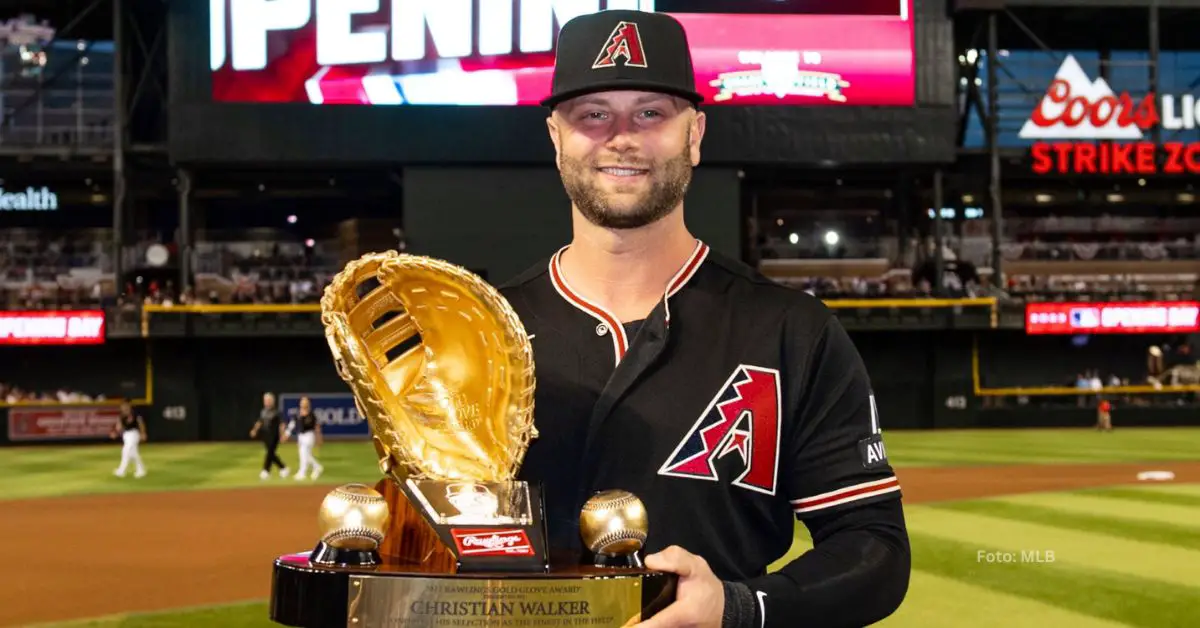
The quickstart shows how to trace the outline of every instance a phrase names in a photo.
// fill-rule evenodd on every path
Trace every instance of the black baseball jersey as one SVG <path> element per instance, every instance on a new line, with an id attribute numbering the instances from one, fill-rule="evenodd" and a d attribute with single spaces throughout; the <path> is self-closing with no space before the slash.
<path id="1" fill-rule="evenodd" d="M 136 415 L 131 414 L 129 415 L 120 415 L 119 424 L 122 431 L 138 430 L 139 428 Z"/>
<path id="2" fill-rule="evenodd" d="M 499 288 L 518 313 L 531 339 L 536 363 L 535 421 L 540 434 L 528 450 L 519 478 L 544 483 L 551 546 L 579 552 L 578 516 L 583 502 L 593 491 L 627 489 L 643 500 L 650 518 L 646 554 L 674 544 L 704 557 L 721 580 L 741 581 L 759 576 L 792 545 L 795 521 L 875 502 L 900 499 L 900 486 L 886 457 L 871 386 L 859 354 L 833 314 L 817 298 L 769 280 L 747 265 L 719 254 L 701 242 L 670 283 L 664 298 L 644 321 L 626 325 L 570 288 L 560 269 L 559 259 L 564 249 Z"/>
<path id="3" fill-rule="evenodd" d="M 276 441 L 280 438 L 280 414 L 276 408 L 263 408 L 260 413 L 261 428 L 259 433 L 262 440 L 269 442 Z"/>
<path id="4" fill-rule="evenodd" d="M 296 429 L 297 433 L 305 433 L 314 431 L 317 424 L 317 418 L 311 412 L 307 414 L 298 414 L 296 421 Z"/>

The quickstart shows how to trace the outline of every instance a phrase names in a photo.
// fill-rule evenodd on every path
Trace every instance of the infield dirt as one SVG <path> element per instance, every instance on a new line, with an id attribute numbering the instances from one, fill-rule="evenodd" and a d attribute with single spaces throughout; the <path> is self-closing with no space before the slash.
<path id="1" fill-rule="evenodd" d="M 11 548 L 6 557 L 11 566 L 5 569 L 0 624 L 4 626 L 262 599 L 270 595 L 271 563 L 280 554 L 311 550 L 315 542 L 317 509 L 331 485 L 311 485 L 212 491 L 125 494 L 0 502 L 0 537 Z M 897 471 L 907 504 L 1136 483 L 1140 471 L 1163 470 L 1175 472 L 1177 482 L 1200 482 L 1200 463 L 1166 463 L 1135 464 L 901 468 Z"/>

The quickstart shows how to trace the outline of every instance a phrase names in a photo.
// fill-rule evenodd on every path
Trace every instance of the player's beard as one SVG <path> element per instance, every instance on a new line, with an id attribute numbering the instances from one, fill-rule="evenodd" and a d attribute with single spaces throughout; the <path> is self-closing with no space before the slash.
<path id="1" fill-rule="evenodd" d="M 689 141 L 681 153 L 658 163 L 646 164 L 618 164 L 622 166 L 649 168 L 650 186 L 632 206 L 616 209 L 609 203 L 608 194 L 600 186 L 597 180 L 600 174 L 596 169 L 598 164 L 561 156 L 561 176 L 568 196 L 586 220 L 599 227 L 610 229 L 633 229 L 652 224 L 670 214 L 683 200 L 691 181 L 692 167 Z"/>

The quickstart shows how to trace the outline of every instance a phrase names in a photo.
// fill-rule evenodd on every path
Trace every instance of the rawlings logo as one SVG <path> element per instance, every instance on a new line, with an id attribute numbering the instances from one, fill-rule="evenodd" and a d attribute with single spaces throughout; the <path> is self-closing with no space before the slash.
<path id="1" fill-rule="evenodd" d="M 468 536 L 463 539 L 463 545 L 468 548 L 477 547 L 492 549 L 513 546 L 522 541 L 522 537 L 517 535 L 503 536 L 494 534 L 488 537 L 476 536 Z"/>
<path id="2" fill-rule="evenodd" d="M 534 555 L 531 543 L 523 530 L 474 530 L 452 529 L 451 533 L 459 550 L 461 555 L 482 556 L 494 555 L 503 556 L 530 556 Z"/>

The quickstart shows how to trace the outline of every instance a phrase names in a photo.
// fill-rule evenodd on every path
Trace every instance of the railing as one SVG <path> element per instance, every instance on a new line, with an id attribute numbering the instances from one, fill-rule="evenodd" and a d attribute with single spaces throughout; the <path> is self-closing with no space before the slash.
<path id="1" fill-rule="evenodd" d="M 1155 242 L 1135 242 L 1113 243 L 1089 242 L 1057 243 L 1035 242 L 1006 242 L 1001 245 L 1001 253 L 1006 260 L 1085 261 L 1101 260 L 1110 261 L 1143 261 L 1188 260 L 1200 259 L 1200 242 L 1173 243 Z"/>
<path id="2" fill-rule="evenodd" d="M 983 387 L 980 363 L 980 353 L 977 339 L 972 340 L 972 370 L 973 390 L 975 395 L 981 397 L 1089 397 L 1136 394 L 1141 395 L 1166 395 L 1186 393 L 1200 393 L 1200 385 L 1185 385 L 1145 384 L 1110 386 L 1103 386 L 1098 389 L 1083 389 L 1065 386 Z"/>
<path id="3" fill-rule="evenodd" d="M 1009 235 L 1044 233 L 1087 233 L 1106 232 L 1179 233 L 1191 236 L 1200 231 L 1200 218 L 1173 217 L 1167 218 L 1123 216 L 1103 216 L 1095 217 L 1073 216 L 1052 216 L 1043 218 L 1005 218 L 1005 231 Z"/>

